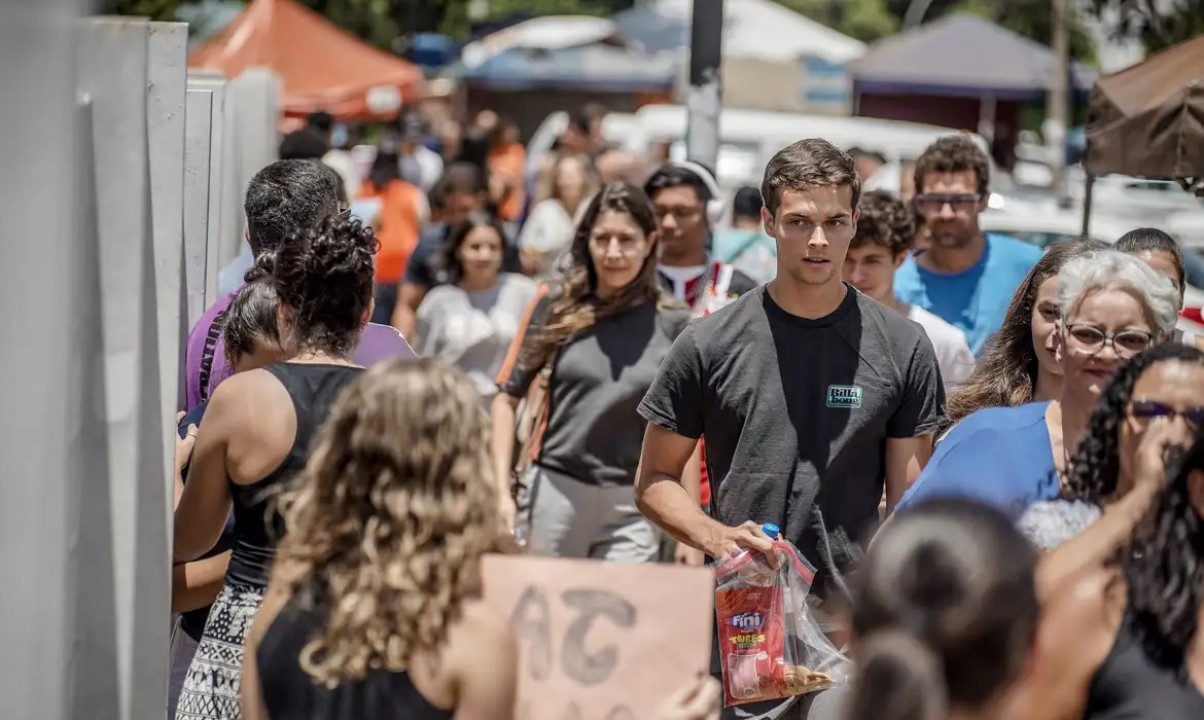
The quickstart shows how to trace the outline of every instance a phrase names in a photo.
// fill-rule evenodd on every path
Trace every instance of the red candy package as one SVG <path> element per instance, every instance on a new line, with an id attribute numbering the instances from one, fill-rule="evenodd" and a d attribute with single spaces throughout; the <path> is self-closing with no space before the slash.
<path id="1" fill-rule="evenodd" d="M 814 570 L 790 542 L 779 540 L 773 543 L 779 566 L 775 571 L 760 552 L 747 551 L 728 559 L 716 568 L 716 609 L 726 706 L 785 698 L 826 689 L 847 682 L 848 661 L 827 639 L 813 620 L 806 601 L 814 578 Z"/>

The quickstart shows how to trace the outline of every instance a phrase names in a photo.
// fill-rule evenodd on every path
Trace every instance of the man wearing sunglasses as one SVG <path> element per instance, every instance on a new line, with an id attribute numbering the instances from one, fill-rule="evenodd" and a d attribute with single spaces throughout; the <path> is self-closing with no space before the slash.
<path id="1" fill-rule="evenodd" d="M 895 294 L 899 301 L 925 309 L 963 331 L 974 355 L 979 355 L 989 338 L 1000 328 L 1013 293 L 1042 255 L 1041 249 L 1005 235 L 982 233 L 977 218 L 986 208 L 989 195 L 989 167 L 987 157 L 968 135 L 942 137 L 922 154 L 915 166 L 916 195 L 913 201 L 929 237 L 929 247 L 900 266 L 895 276 Z"/>

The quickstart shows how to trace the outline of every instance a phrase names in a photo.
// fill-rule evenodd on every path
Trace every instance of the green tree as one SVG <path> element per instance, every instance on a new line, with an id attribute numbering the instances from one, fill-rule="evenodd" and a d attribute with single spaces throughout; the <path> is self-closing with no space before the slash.
<path id="1" fill-rule="evenodd" d="M 1103 22 L 1110 25 L 1111 34 L 1118 38 L 1140 38 L 1147 51 L 1154 52 L 1204 34 L 1204 0 L 1168 0 L 1164 3 L 1151 0 L 1089 0 L 1088 7 Z"/>
<path id="2" fill-rule="evenodd" d="M 99 7 L 101 14 L 120 15 L 143 17 L 158 21 L 170 21 L 175 19 L 175 14 L 178 7 L 186 3 L 181 0 L 104 0 Z"/>
<path id="3" fill-rule="evenodd" d="M 824 24 L 844 34 L 865 42 L 871 42 L 896 33 L 899 28 L 899 21 L 890 11 L 885 0 L 776 0 L 779 4 Z"/>
<path id="4" fill-rule="evenodd" d="M 978 15 L 994 22 L 1012 31 L 1048 46 L 1052 45 L 1053 29 L 1052 0 L 964 0 L 950 8 L 949 12 L 963 12 Z M 1095 64 L 1097 58 L 1095 42 L 1084 25 L 1082 18 L 1076 10 L 1074 2 L 1068 2 L 1069 48 L 1071 57 L 1086 64 Z"/>

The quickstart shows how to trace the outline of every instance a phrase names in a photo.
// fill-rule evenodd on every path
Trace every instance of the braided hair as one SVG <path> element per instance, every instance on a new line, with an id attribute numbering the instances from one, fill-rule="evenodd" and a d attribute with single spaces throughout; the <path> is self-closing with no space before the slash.
<path id="1" fill-rule="evenodd" d="M 1111 378 L 1091 416 L 1083 438 L 1072 460 L 1065 494 L 1068 498 L 1098 504 L 1115 492 L 1120 473 L 1120 429 L 1137 380 L 1151 367 L 1164 361 L 1178 361 L 1204 365 L 1204 353 L 1193 347 L 1171 342 L 1154 345 L 1122 365 Z"/>
<path id="2" fill-rule="evenodd" d="M 1199 609 L 1204 601 L 1204 522 L 1191 500 L 1190 478 L 1193 472 L 1204 471 L 1204 433 L 1197 433 L 1195 442 L 1178 463 L 1154 510 L 1136 529 L 1131 544 L 1131 552 L 1121 559 L 1128 592 L 1129 610 L 1137 636 L 1150 659 L 1164 664 L 1180 664 L 1189 643 L 1197 631 Z"/>

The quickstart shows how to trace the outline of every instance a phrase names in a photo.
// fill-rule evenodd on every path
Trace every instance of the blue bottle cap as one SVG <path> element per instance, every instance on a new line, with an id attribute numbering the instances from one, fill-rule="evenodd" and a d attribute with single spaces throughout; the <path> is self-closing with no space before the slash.
<path id="1" fill-rule="evenodd" d="M 778 539 L 781 531 L 778 525 L 768 522 L 763 524 L 761 529 L 766 535 L 772 539 Z"/>

